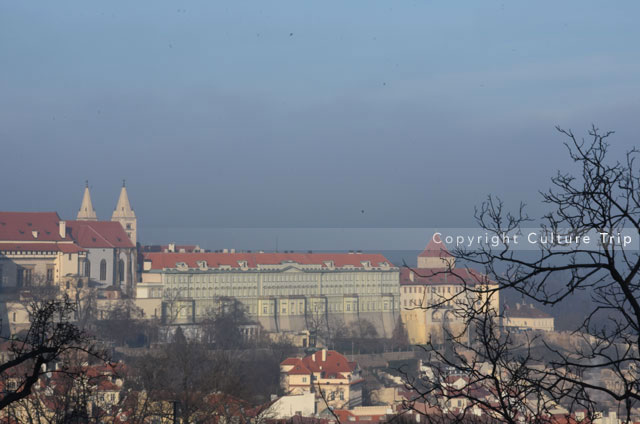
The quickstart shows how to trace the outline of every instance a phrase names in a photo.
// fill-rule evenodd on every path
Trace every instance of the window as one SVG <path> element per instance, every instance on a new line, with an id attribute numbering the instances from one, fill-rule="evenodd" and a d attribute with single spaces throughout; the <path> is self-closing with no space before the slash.
<path id="1" fill-rule="evenodd" d="M 100 263 L 100 280 L 106 280 L 107 278 L 107 265 L 106 260 L 102 259 Z"/>
<path id="2" fill-rule="evenodd" d="M 46 282 L 47 284 L 51 284 L 53 282 L 54 268 L 52 267 L 47 267 L 46 272 Z"/>
<path id="3" fill-rule="evenodd" d="M 30 268 L 23 268 L 18 271 L 18 285 L 20 286 L 24 285 L 26 286 L 30 286 L 32 281 L 32 269 Z"/>
<path id="4" fill-rule="evenodd" d="M 89 260 L 86 260 L 85 263 L 85 270 L 84 274 L 86 277 L 90 277 L 91 275 L 91 265 Z"/>
<path id="5" fill-rule="evenodd" d="M 119 276 L 118 282 L 121 283 L 124 281 L 124 262 L 121 258 L 118 262 L 118 278 Z"/>

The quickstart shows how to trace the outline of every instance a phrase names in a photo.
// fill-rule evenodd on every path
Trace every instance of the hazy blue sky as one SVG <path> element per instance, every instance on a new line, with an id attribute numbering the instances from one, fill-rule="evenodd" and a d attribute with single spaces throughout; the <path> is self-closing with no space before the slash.
<path id="1" fill-rule="evenodd" d="M 618 132 L 612 141 L 617 152 L 640 142 L 640 31 L 638 2 L 574 2 L 292 1 L 80 1 L 30 2 L 0 0 L 0 169 L 2 210 L 55 210 L 68 219 L 76 215 L 85 179 L 89 179 L 98 216 L 108 219 L 116 201 L 122 178 L 126 178 L 144 241 L 157 242 L 166 235 L 159 227 L 325 226 L 338 227 L 451 227 L 472 225 L 473 207 L 488 193 L 500 194 L 511 203 L 537 200 L 536 190 L 549 186 L 547 177 L 567 163 L 560 136 L 553 130 L 556 124 L 584 133 L 591 123 Z"/>

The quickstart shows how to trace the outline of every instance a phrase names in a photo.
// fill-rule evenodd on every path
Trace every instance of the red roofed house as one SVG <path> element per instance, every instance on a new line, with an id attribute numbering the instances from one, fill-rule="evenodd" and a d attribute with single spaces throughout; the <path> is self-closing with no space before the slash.
<path id="1" fill-rule="evenodd" d="M 351 362 L 343 355 L 335 351 L 323 349 L 303 358 L 287 358 L 280 364 L 281 378 L 281 387 L 288 394 L 315 393 L 318 400 L 326 401 L 329 406 L 337 408 L 350 408 L 361 405 L 362 399 L 362 385 L 363 381 L 360 368 L 356 362 Z"/>
<path id="2" fill-rule="evenodd" d="M 400 272 L 400 289 L 401 317 L 407 330 L 409 341 L 413 344 L 424 344 L 430 341 L 441 344 L 446 336 L 461 337 L 465 335 L 465 324 L 461 313 L 462 309 L 471 305 L 484 295 L 482 291 L 494 285 L 484 274 L 465 267 L 456 267 L 455 259 L 440 239 L 434 235 L 424 250 L 418 256 L 418 268 L 403 268 Z M 496 313 L 499 307 L 498 292 L 492 294 L 489 304 Z M 466 291 L 465 287 L 472 287 L 473 291 Z"/>
<path id="3" fill-rule="evenodd" d="M 518 303 L 513 307 L 506 306 L 504 312 L 504 317 L 502 321 L 503 326 L 524 330 L 554 331 L 554 317 L 534 307 L 533 304 Z"/>
<path id="4" fill-rule="evenodd" d="M 381 254 L 339 253 L 206 253 L 174 253 L 155 252 L 144 254 L 144 263 L 141 281 L 137 286 L 137 299 L 162 299 L 164 322 L 181 323 L 205 318 L 208 311 L 219 309 L 223 299 L 237 299 L 250 318 L 260 323 L 267 332 L 298 332 L 312 329 L 309 323 L 327 319 L 339 319 L 348 324 L 365 319 L 374 325 L 379 336 L 390 338 L 399 316 L 399 269 Z"/>
<path id="5" fill-rule="evenodd" d="M 382 422 L 386 423 L 392 421 L 395 415 L 393 411 L 390 407 L 385 405 L 386 406 L 361 406 L 350 409 L 336 409 L 332 411 L 339 419 L 340 423 L 378 423 Z"/>
<path id="6" fill-rule="evenodd" d="M 58 284 L 68 277 L 78 277 L 83 275 L 86 251 L 76 244 L 72 237 L 67 232 L 66 222 L 60 219 L 56 212 L 0 212 L 0 288 L 5 287 L 25 288 L 35 284 Z"/>

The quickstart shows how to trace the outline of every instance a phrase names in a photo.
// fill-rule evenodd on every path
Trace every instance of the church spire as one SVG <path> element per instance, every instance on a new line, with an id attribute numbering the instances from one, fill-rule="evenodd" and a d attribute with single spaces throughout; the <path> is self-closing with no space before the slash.
<path id="1" fill-rule="evenodd" d="M 123 184 L 120 193 L 119 199 L 112 215 L 111 221 L 115 221 L 120 222 L 130 239 L 135 244 L 137 240 L 137 221 L 135 213 L 130 204 L 126 187 L 125 180 L 123 180 Z"/>
<path id="2" fill-rule="evenodd" d="M 86 183 L 82 203 L 77 215 L 77 220 L 92 221 L 97 221 L 97 216 L 92 204 L 88 182 L 87 180 Z"/>

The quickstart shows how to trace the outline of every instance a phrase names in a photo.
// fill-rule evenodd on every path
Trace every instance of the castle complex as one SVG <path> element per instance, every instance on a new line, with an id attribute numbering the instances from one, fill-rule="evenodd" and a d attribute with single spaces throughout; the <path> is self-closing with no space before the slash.
<path id="1" fill-rule="evenodd" d="M 27 288 L 35 283 L 58 284 L 62 286 L 84 285 L 111 290 L 122 296 L 134 299 L 147 318 L 157 318 L 167 325 L 195 324 L 232 305 L 241 307 L 249 320 L 271 333 L 315 332 L 365 321 L 372 323 L 379 337 L 390 337 L 401 317 L 411 343 L 416 344 L 442 339 L 445 330 L 455 331 L 465 326 L 456 312 L 456 301 L 468 304 L 480 300 L 457 296 L 465 286 L 490 286 L 485 276 L 465 268 L 456 268 L 455 260 L 443 244 L 432 240 L 417 259 L 418 268 L 398 268 L 381 254 L 343 253 L 210 253 L 196 246 L 159 246 L 142 249 L 137 248 L 137 218 L 130 202 L 124 182 L 110 221 L 100 221 L 93 206 L 89 186 L 85 186 L 81 205 L 75 220 L 64 221 L 54 212 L 0 212 L 0 287 Z M 497 296 L 490 301 L 497 312 L 499 303 Z M 441 302 L 453 296 L 456 300 Z"/>

